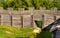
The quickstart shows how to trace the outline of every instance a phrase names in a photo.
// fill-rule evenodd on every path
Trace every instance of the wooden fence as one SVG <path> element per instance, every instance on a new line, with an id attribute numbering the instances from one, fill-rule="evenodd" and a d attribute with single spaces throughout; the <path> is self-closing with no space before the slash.
<path id="1" fill-rule="evenodd" d="M 29 8 L 29 10 L 24 10 L 24 8 L 19 8 L 19 10 L 18 11 L 11 9 L 13 8 L 8 8 L 8 10 L 4 10 L 1 6 L 0 9 L 0 25 L 9 25 L 17 27 L 21 28 L 20 27 L 24 28 L 22 27 L 36 27 L 36 25 L 34 21 L 36 20 L 40 20 L 38 21 L 42 20 L 43 22 L 43 27 L 45 27 L 56 20 L 56 19 L 60 18 L 60 11 L 59 11 L 55 9 L 48 10 L 44 9 L 41 8 L 40 10 L 36 10 L 33 8 Z"/>

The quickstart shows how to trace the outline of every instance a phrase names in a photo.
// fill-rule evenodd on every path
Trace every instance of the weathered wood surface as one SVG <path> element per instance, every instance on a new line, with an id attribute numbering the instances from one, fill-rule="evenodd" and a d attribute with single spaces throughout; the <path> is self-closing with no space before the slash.
<path id="1" fill-rule="evenodd" d="M 19 27 L 32 27 L 36 26 L 35 21 L 36 20 L 40 20 L 38 21 L 42 20 L 43 22 L 43 27 L 47 26 L 54 21 L 59 18 L 60 18 L 60 11 L 59 11 L 55 9 L 49 10 L 45 10 L 45 8 L 43 9 L 41 8 L 40 10 L 36 10 L 33 8 L 29 8 L 29 10 L 24 10 L 24 8 L 19 8 L 19 10 L 18 11 L 11 9 L 13 8 L 8 8 L 8 10 L 4 10 L 1 6 L 0 8 L 0 24 L 3 25 L 9 25 Z"/>

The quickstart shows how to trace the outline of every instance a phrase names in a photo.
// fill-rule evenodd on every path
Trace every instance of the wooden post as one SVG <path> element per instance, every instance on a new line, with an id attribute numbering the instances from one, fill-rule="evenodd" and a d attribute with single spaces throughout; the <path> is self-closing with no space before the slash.
<path id="1" fill-rule="evenodd" d="M 54 22 L 56 20 L 56 16 L 54 16 Z"/>
<path id="2" fill-rule="evenodd" d="M 12 25 L 12 15 L 10 16 L 11 18 L 11 27 Z"/>
<path id="3" fill-rule="evenodd" d="M 23 16 L 21 16 L 21 26 L 23 29 Z"/>
<path id="4" fill-rule="evenodd" d="M 42 21 L 43 25 L 42 23 L 42 29 L 44 25 L 44 15 L 42 15 Z"/>
<path id="5" fill-rule="evenodd" d="M 0 26 L 1 24 L 1 14 L 0 16 Z"/>
<path id="6" fill-rule="evenodd" d="M 31 15 L 31 27 L 33 27 L 33 15 Z"/>

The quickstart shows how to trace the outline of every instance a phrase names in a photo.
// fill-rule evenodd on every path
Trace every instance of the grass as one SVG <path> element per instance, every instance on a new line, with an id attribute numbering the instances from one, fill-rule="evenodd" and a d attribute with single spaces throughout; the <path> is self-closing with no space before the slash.
<path id="1" fill-rule="evenodd" d="M 5 25 L 1 26 L 0 27 L 0 38 L 30 38 L 34 37 L 32 31 L 34 30 L 31 28 L 25 28 L 19 29 L 15 27 L 7 26 L 3 26 Z"/>
<path id="2" fill-rule="evenodd" d="M 8 26 L 0 26 L 0 38 L 15 38 L 19 33 L 20 35 L 20 30 L 14 27 Z"/>

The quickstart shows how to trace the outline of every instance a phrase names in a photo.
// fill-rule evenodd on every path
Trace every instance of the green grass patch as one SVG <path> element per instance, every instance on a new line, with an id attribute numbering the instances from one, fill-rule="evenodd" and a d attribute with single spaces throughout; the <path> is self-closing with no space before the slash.
<path id="1" fill-rule="evenodd" d="M 0 29 L 0 38 L 30 38 L 34 37 L 33 32 L 32 34 L 33 29 L 31 28 L 23 28 L 19 29 L 15 27 L 7 26 L 2 25 L 4 26 L 2 26 L 1 24 Z"/>

